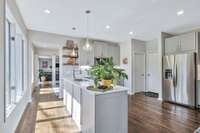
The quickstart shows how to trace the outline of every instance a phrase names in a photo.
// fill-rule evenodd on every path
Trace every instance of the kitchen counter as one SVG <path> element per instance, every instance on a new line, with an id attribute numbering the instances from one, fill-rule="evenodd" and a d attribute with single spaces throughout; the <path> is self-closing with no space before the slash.
<path id="1" fill-rule="evenodd" d="M 100 91 L 88 90 L 87 87 L 90 86 L 94 85 L 93 81 L 89 80 L 85 79 L 87 80 L 80 81 L 76 81 L 73 79 L 69 78 L 65 78 L 64 81 L 74 85 L 75 86 L 80 87 L 86 91 L 88 91 L 88 93 L 90 93 L 94 95 L 99 95 L 113 93 L 125 91 L 128 91 L 128 88 L 121 86 L 116 86 L 112 89 L 101 92 L 103 91 Z"/>
<path id="2" fill-rule="evenodd" d="M 102 92 L 98 91 L 88 90 L 87 87 L 93 85 L 93 81 L 91 80 L 75 81 L 71 78 L 65 78 L 64 81 L 64 103 L 66 106 L 67 111 L 68 111 L 76 123 L 82 133 L 127 133 L 128 131 L 128 88 L 121 86 L 115 86 L 113 89 Z"/>

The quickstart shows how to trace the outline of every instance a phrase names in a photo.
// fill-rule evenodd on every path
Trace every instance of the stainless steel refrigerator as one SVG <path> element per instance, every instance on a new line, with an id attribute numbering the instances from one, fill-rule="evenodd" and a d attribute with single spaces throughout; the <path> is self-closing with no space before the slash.
<path id="1" fill-rule="evenodd" d="M 164 87 L 163 91 L 163 95 L 164 101 L 168 101 L 189 106 L 195 106 L 195 102 L 196 82 L 196 60 L 195 53 L 192 53 L 188 54 L 181 54 L 165 56 L 163 58 L 163 73 L 164 79 L 163 77 L 164 82 L 163 87 Z"/>

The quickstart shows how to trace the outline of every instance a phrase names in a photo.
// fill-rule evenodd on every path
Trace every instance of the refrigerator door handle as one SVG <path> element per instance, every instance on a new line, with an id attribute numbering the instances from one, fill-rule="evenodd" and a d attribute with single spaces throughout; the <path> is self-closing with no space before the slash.
<path id="1" fill-rule="evenodd" d="M 174 63 L 173 68 L 173 77 L 172 78 L 173 82 L 173 86 L 175 89 L 175 84 L 176 86 L 175 81 L 176 77 L 174 76 L 176 75 L 175 68 L 176 68 Z"/>
<path id="2" fill-rule="evenodd" d="M 175 64 L 175 86 L 177 86 L 177 77 L 178 79 L 177 70 L 177 64 Z"/>

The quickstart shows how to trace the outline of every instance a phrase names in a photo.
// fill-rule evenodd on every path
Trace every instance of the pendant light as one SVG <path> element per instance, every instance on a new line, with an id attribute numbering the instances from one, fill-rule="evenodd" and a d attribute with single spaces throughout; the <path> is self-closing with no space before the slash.
<path id="1" fill-rule="evenodd" d="M 85 11 L 86 15 L 86 42 L 84 46 L 83 45 L 83 49 L 87 51 L 91 51 L 92 50 L 92 46 L 90 44 L 88 35 L 88 31 L 89 27 L 88 24 L 88 20 L 89 14 L 92 12 L 89 10 L 87 10 Z"/>
<path id="2" fill-rule="evenodd" d="M 75 48 L 73 48 L 71 55 L 72 57 L 76 57 L 76 55 Z"/>

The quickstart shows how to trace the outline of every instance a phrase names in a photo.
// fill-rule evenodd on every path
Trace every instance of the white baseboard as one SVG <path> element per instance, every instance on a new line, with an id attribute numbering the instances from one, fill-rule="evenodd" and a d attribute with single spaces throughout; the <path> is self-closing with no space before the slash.
<path id="1" fill-rule="evenodd" d="M 163 99 L 159 97 L 158 99 L 159 101 L 163 101 Z"/>
<path id="2" fill-rule="evenodd" d="M 130 92 L 128 92 L 128 95 L 134 95 L 136 93 Z"/>

